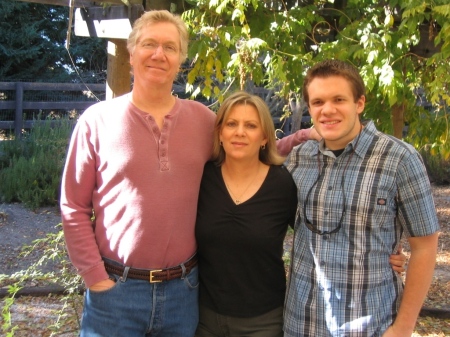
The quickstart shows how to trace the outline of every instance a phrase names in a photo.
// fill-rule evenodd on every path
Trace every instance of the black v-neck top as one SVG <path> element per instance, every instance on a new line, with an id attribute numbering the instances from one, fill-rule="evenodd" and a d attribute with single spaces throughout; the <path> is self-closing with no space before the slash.
<path id="1" fill-rule="evenodd" d="M 199 197 L 196 231 L 196 237 L 198 245 L 200 289 L 200 303 L 214 311 L 223 315 L 238 317 L 253 317 L 263 314 L 283 305 L 286 286 L 285 268 L 282 258 L 284 238 L 289 224 L 293 225 L 297 206 L 297 190 L 292 178 L 284 166 L 271 166 L 262 185 L 253 197 L 238 205 L 234 203 L 225 185 L 220 168 L 210 161 L 205 166 Z"/>

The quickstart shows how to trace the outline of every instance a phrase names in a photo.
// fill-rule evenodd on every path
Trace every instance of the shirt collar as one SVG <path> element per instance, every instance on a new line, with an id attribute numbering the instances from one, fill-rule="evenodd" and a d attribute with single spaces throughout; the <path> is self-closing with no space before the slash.
<path id="1" fill-rule="evenodd" d="M 363 158 L 369 147 L 374 137 L 377 130 L 372 120 L 370 120 L 362 123 L 364 127 L 358 135 L 349 143 L 347 145 L 344 152 L 345 153 L 349 152 L 355 149 L 355 154 L 362 158 Z M 323 154 L 329 156 L 334 157 L 333 152 L 325 147 L 325 143 L 323 139 L 317 144 L 319 144 L 317 148 L 310 154 L 313 156 L 318 155 L 319 151 Z"/>

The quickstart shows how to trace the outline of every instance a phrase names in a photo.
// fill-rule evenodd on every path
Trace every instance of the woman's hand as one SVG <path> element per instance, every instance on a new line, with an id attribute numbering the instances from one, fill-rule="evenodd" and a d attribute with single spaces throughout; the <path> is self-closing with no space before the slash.
<path id="1" fill-rule="evenodd" d="M 406 262 L 407 258 L 403 251 L 401 247 L 400 246 L 396 254 L 394 254 L 390 255 L 389 261 L 394 271 L 398 272 L 396 273 L 401 273 L 406 271 L 406 267 L 407 263 Z"/>

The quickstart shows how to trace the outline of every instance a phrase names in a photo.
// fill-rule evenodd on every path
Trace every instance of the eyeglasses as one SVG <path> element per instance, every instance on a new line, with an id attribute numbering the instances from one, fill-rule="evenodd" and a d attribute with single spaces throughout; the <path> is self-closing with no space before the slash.
<path id="1" fill-rule="evenodd" d="M 310 195 L 315 185 L 317 184 L 321 177 L 321 175 L 319 172 L 319 176 L 309 190 L 303 204 L 303 213 L 305 221 L 304 221 L 307 228 L 314 233 L 321 235 L 325 235 L 332 234 L 337 232 L 341 229 L 342 225 L 346 212 L 346 196 L 344 190 L 344 174 L 342 175 L 341 180 L 341 186 L 343 197 L 343 208 L 341 216 L 337 227 L 330 231 L 322 231 L 317 229 L 317 225 L 313 225 L 313 222 L 307 218 L 306 209 Z"/>
<path id="2" fill-rule="evenodd" d="M 149 41 L 145 41 L 140 45 L 144 48 L 153 52 L 157 52 L 155 51 L 161 46 L 162 49 L 165 55 L 176 55 L 179 51 L 175 44 L 169 43 L 165 44 L 161 44 L 154 42 Z"/>

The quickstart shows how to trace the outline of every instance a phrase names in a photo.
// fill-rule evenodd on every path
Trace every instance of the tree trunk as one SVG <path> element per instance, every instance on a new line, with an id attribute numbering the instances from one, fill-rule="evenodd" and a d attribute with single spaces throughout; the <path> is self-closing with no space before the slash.
<path id="1" fill-rule="evenodd" d="M 147 0 L 145 4 L 145 9 L 146 11 L 154 9 L 159 10 L 165 9 L 173 13 L 176 13 L 180 14 L 187 8 L 189 8 L 188 4 L 184 3 L 184 0 L 173 0 L 169 1 L 165 0 Z"/>
<path id="2" fill-rule="evenodd" d="M 392 108 L 392 116 L 393 130 L 393 134 L 396 138 L 401 139 L 403 138 L 404 118 L 404 112 L 405 106 L 402 102 L 401 104 L 395 104 Z"/>

